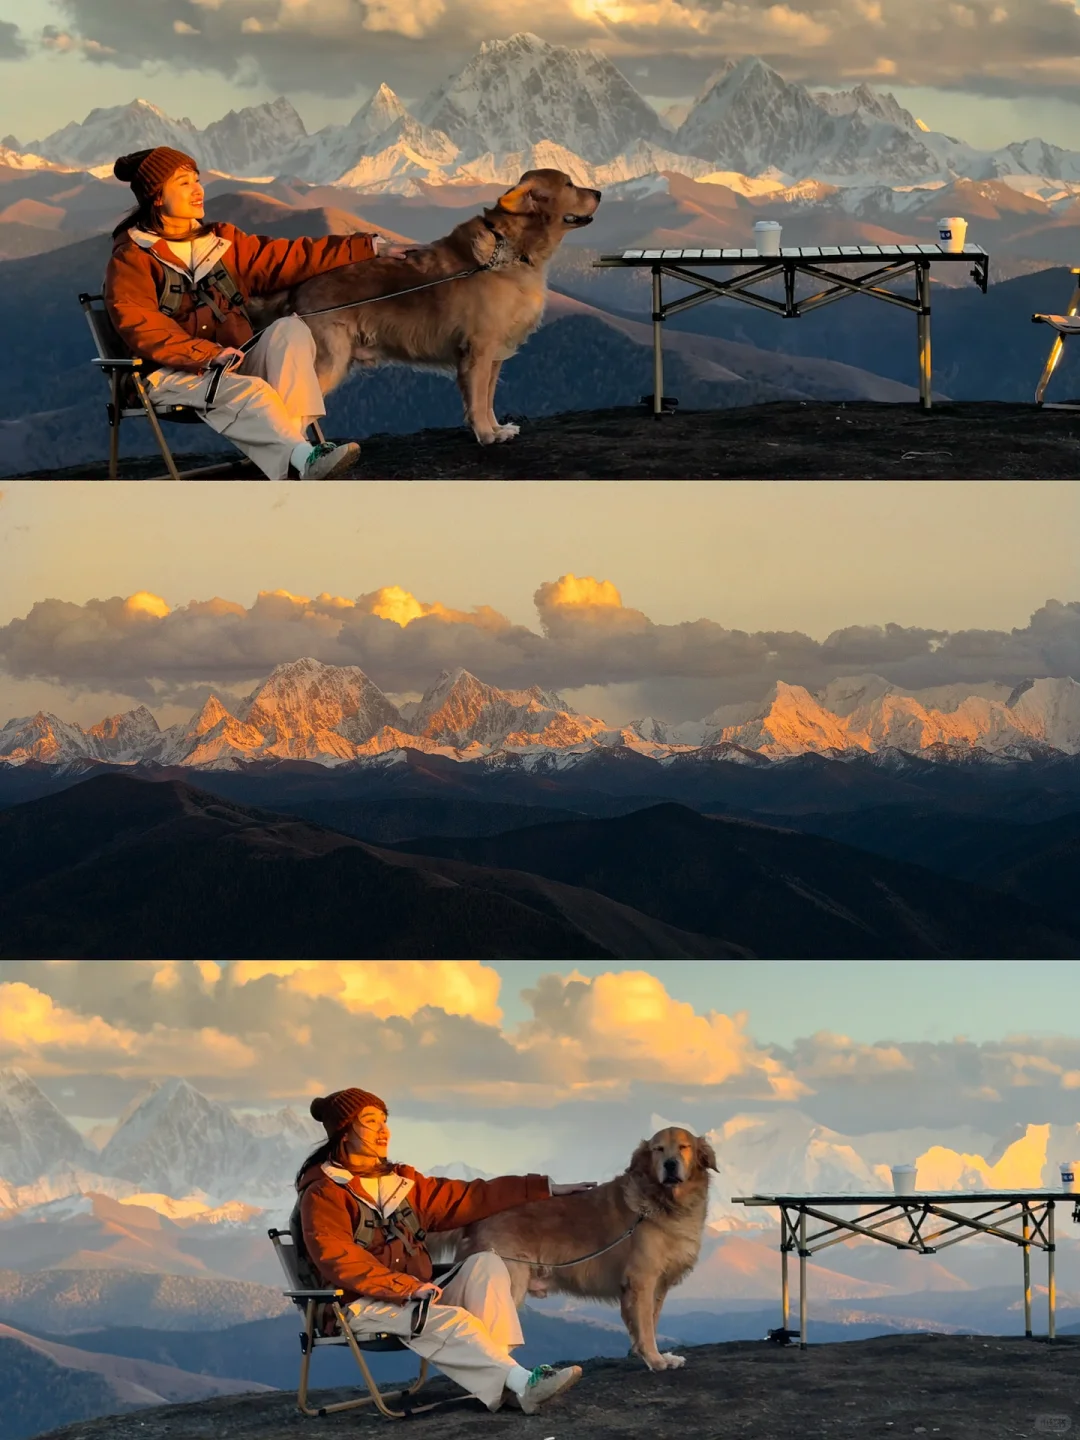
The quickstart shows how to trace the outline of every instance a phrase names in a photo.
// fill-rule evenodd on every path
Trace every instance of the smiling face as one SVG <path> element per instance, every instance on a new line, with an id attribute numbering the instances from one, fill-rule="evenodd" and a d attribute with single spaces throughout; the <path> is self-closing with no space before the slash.
<path id="1" fill-rule="evenodd" d="M 367 1160 L 384 1161 L 387 1155 L 390 1139 L 390 1132 L 386 1114 L 376 1107 L 365 1107 L 357 1116 L 352 1125 L 346 1143 L 348 1154 Z"/>
<path id="2" fill-rule="evenodd" d="M 204 192 L 198 172 L 187 166 L 179 169 L 167 180 L 162 188 L 158 206 L 162 216 L 175 222 L 189 222 L 201 220 L 204 215 Z"/>

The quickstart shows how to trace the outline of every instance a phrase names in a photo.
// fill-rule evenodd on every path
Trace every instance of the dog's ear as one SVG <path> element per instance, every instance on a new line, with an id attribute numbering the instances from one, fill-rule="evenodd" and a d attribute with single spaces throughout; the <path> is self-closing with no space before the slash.
<path id="1" fill-rule="evenodd" d="M 652 1174 L 651 1159 L 651 1142 L 647 1139 L 642 1139 L 632 1155 L 629 1167 L 630 1172 L 637 1174 Z"/>
<path id="2" fill-rule="evenodd" d="M 537 201 L 532 192 L 530 183 L 524 182 L 517 185 L 499 197 L 497 204 L 498 208 L 509 213 L 519 215 L 527 215 L 536 213 L 538 209 Z"/>
<path id="3" fill-rule="evenodd" d="M 718 1171 L 717 1159 L 712 1145 L 703 1137 L 697 1137 L 696 1144 L 696 1154 L 699 1165 L 704 1169 Z"/>

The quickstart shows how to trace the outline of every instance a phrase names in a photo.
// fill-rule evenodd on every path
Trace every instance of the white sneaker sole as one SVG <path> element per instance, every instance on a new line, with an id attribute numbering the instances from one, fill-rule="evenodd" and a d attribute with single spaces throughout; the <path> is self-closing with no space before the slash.
<path id="1" fill-rule="evenodd" d="M 545 1389 L 545 1381 L 541 1383 L 520 1397 L 520 1407 L 525 1414 L 535 1414 L 557 1397 L 564 1394 L 582 1378 L 582 1369 L 578 1366 L 567 1367 L 559 1374 L 559 1385 Z M 537 1392 L 544 1391 L 542 1395 Z"/>
<path id="2" fill-rule="evenodd" d="M 360 456 L 360 447 L 356 445 L 342 446 L 343 452 L 330 467 L 323 469 L 318 462 L 310 471 L 301 476 L 305 480 L 325 480 L 331 478 L 352 464 Z M 332 456 L 326 456 L 323 460 L 330 460 Z"/>

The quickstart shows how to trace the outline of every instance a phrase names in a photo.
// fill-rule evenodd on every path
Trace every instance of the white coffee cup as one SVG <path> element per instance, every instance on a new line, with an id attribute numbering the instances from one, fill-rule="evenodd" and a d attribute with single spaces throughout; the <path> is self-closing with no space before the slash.
<path id="1" fill-rule="evenodd" d="M 756 248 L 759 255 L 766 256 L 779 256 L 782 226 L 779 222 L 768 220 L 760 220 L 754 223 L 754 235 Z"/>
<path id="2" fill-rule="evenodd" d="M 1062 1191 L 1069 1194 L 1076 1194 L 1080 1192 L 1080 1162 L 1061 1162 L 1059 1167 L 1060 1171 Z"/>
<path id="3" fill-rule="evenodd" d="M 951 217 L 939 221 L 938 233 L 940 247 L 948 253 L 962 253 L 966 240 L 967 220 L 961 217 Z"/>
<path id="4" fill-rule="evenodd" d="M 917 1167 L 911 1164 L 892 1165 L 891 1170 L 894 1189 L 894 1193 L 898 1195 L 908 1195 L 914 1192 L 916 1183 Z"/>

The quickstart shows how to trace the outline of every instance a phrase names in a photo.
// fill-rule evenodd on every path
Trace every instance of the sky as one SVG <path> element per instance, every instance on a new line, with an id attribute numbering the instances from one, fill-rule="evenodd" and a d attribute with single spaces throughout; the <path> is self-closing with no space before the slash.
<path id="1" fill-rule="evenodd" d="M 796 1114 L 851 1136 L 924 1127 L 941 1135 L 964 1130 L 999 1139 L 1028 1124 L 1075 1125 L 1080 1087 L 1080 965 L 1069 962 L 653 962 L 649 965 L 518 962 L 0 962 L 0 1067 L 21 1066 L 83 1127 L 110 1121 L 151 1082 L 179 1075 L 213 1099 L 248 1109 L 306 1108 L 312 1096 L 356 1084 L 386 1099 L 395 1133 L 425 1166 L 461 1160 L 492 1172 L 549 1158 L 569 1136 L 578 1158 L 589 1133 L 605 1157 L 637 1142 L 655 1114 L 703 1131 L 742 1113 Z"/>
<path id="2" fill-rule="evenodd" d="M 1080 486 L 1051 482 L 728 482 L 363 484 L 319 488 L 210 482 L 188 487 L 12 482 L 0 498 L 0 722 L 42 708 L 85 724 L 144 702 L 167 724 L 190 715 L 210 693 L 243 694 L 276 665 L 309 654 L 328 663 L 360 665 L 387 694 L 419 695 L 441 670 L 462 666 L 494 686 L 558 688 L 576 707 L 614 724 L 649 714 L 672 721 L 701 718 L 721 703 L 760 699 L 776 679 L 817 688 L 839 675 L 876 672 L 910 688 L 1080 674 Z"/>
<path id="3" fill-rule="evenodd" d="M 310 129 L 346 120 L 383 80 L 409 102 L 420 99 L 468 59 L 480 42 L 538 28 L 536 9 L 518 0 L 162 0 L 133 5 L 130 0 L 0 0 L 0 136 L 10 132 L 26 144 L 99 107 L 127 103 L 138 95 L 202 126 L 229 110 L 287 94 Z M 757 53 L 789 79 L 836 90 L 865 81 L 892 92 L 930 126 L 990 148 L 1035 135 L 1067 147 L 1077 146 L 1077 102 L 1080 97 L 1080 13 L 1072 0 L 783 0 L 662 0 L 558 0 L 544 9 L 542 39 L 605 51 L 638 90 L 660 105 L 689 99 L 724 60 Z"/>

